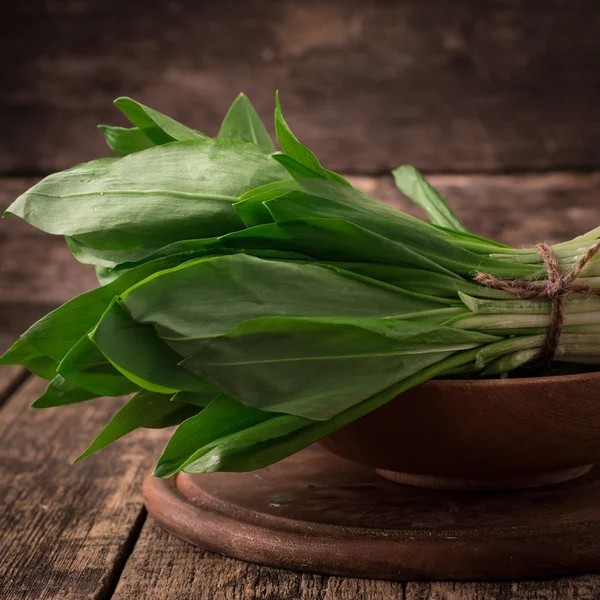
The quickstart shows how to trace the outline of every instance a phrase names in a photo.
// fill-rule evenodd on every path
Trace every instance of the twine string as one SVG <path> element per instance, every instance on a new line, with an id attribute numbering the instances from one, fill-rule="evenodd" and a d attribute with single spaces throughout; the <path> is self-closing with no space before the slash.
<path id="1" fill-rule="evenodd" d="M 570 293 L 577 293 L 587 295 L 600 295 L 600 290 L 583 285 L 575 285 L 577 279 L 586 265 L 600 250 L 600 241 L 588 250 L 571 271 L 563 275 L 555 253 L 551 246 L 545 243 L 541 243 L 536 246 L 544 264 L 547 274 L 547 279 L 542 285 L 534 281 L 500 279 L 486 273 L 479 272 L 474 276 L 474 281 L 491 288 L 509 292 L 520 298 L 530 298 L 548 299 L 552 302 L 550 322 L 542 348 L 542 358 L 544 362 L 549 363 L 553 360 L 559 344 L 565 317 L 565 296 Z"/>

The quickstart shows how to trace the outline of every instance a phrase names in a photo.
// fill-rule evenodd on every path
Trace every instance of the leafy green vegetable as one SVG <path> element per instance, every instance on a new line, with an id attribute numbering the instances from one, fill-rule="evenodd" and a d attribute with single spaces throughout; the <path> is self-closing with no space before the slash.
<path id="1" fill-rule="evenodd" d="M 281 179 L 285 172 L 277 163 L 271 160 L 266 150 L 243 142 L 224 140 L 200 139 L 159 146 L 121 158 L 99 159 L 47 177 L 15 201 L 6 211 L 23 218 L 33 225 L 49 233 L 71 236 L 84 245 L 101 250 L 132 250 L 151 243 L 167 244 L 175 241 L 220 235 L 244 227 L 232 205 L 248 189 Z"/>
<path id="2" fill-rule="evenodd" d="M 78 387 L 59 374 L 54 377 L 50 382 L 44 394 L 37 399 L 31 406 L 35 408 L 48 408 L 78 403 L 99 397 L 99 395 L 84 389 Z"/>
<path id="3" fill-rule="evenodd" d="M 230 108 L 221 126 L 218 137 L 222 138 L 246 141 L 270 150 L 275 150 L 273 143 L 267 130 L 248 98 L 244 94 L 240 94 Z"/>
<path id="4" fill-rule="evenodd" d="M 182 141 L 187 140 L 202 139 L 206 137 L 201 133 L 185 126 L 175 120 L 128 97 L 122 97 L 115 100 L 115 104 L 135 126 L 151 140 L 156 145 L 165 144 L 174 141 Z"/>
<path id="5" fill-rule="evenodd" d="M 142 130 L 137 127 L 130 128 L 126 128 L 103 125 L 98 126 L 103 131 L 108 146 L 119 156 L 124 156 L 150 148 L 156 145 Z"/>
<path id="6" fill-rule="evenodd" d="M 410 388 L 434 377 L 503 375 L 540 356 L 550 318 L 550 302 L 544 299 L 517 299 L 508 292 L 479 286 L 473 279 L 477 271 L 545 286 L 547 276 L 536 248 L 517 249 L 469 233 L 439 193 L 410 165 L 393 172 L 398 187 L 427 213 L 431 223 L 422 222 L 355 189 L 343 177 L 323 168 L 315 155 L 299 142 L 286 123 L 277 97 L 274 126 L 282 152 L 275 152 L 270 137 L 248 99 L 240 94 L 229 110 L 215 140 L 129 98 L 115 101 L 132 123 L 133 128 L 102 126 L 109 146 L 121 157 L 98 160 L 49 176 L 15 201 L 8 211 L 45 231 L 64 236 L 75 258 L 94 267 L 102 285 L 66 303 L 30 327 L 0 360 L 0 364 L 21 364 L 50 382 L 33 406 L 40 408 L 67 405 L 105 396 L 135 393 L 80 458 L 90 454 L 139 427 L 177 427 L 154 471 L 163 478 L 183 470 L 189 472 L 238 471 L 262 468 L 301 449 L 379 407 Z M 600 364 L 600 300 L 575 294 L 565 299 L 565 323 L 555 357 L 561 361 Z M 568 272 L 598 242 L 599 229 L 553 247 L 561 269 Z M 594 256 L 582 270 L 582 284 L 600 290 L 600 255 Z"/>
<path id="7" fill-rule="evenodd" d="M 140 427 L 151 428 L 162 428 L 177 425 L 198 413 L 199 408 L 193 405 L 172 401 L 170 396 L 143 390 L 138 393 L 125 404 L 102 430 L 91 445 L 77 458 L 76 462 L 94 453 L 118 439 Z"/>
<path id="8" fill-rule="evenodd" d="M 425 179 L 416 169 L 410 165 L 405 165 L 393 171 L 394 180 L 397 186 L 406 196 L 412 200 L 425 211 L 432 223 L 438 225 L 459 231 L 467 232 L 466 228 L 460 220 L 451 209 L 443 197 Z"/>

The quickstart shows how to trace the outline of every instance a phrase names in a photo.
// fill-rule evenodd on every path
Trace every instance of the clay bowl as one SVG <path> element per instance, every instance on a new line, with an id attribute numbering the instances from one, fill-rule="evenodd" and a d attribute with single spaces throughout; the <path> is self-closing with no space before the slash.
<path id="1" fill-rule="evenodd" d="M 600 463 L 600 372 L 584 374 L 526 379 L 490 380 L 433 380 L 416 387 L 362 418 L 321 440 L 321 444 L 330 451 L 351 461 L 375 468 L 384 477 L 403 484 L 445 489 L 514 489 L 558 483 L 583 475 L 596 463 Z"/>

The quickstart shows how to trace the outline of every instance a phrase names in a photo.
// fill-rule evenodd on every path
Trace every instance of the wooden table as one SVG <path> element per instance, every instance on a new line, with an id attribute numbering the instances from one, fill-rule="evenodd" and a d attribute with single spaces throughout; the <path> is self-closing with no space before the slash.
<path id="1" fill-rule="evenodd" d="M 132 435 L 77 465 L 68 465 L 123 402 L 118 399 L 103 399 L 56 410 L 36 411 L 28 407 L 44 387 L 44 383 L 18 369 L 3 367 L 0 371 L 0 592 L 1 600 L 48 599 L 139 600 L 236 599 L 405 600 L 530 599 L 559 600 L 600 598 L 600 575 L 593 574 L 540 581 L 481 583 L 397 583 L 298 573 L 243 563 L 194 548 L 159 529 L 146 515 L 140 493 L 141 482 L 166 440 L 165 431 L 143 431 Z M 452 175 L 431 177 L 475 232 L 514 244 L 563 239 L 599 224 L 600 173 L 556 173 L 535 175 Z M 91 271 L 73 260 L 62 240 L 36 232 L 14 219 L 0 223 L 0 348 L 5 348 L 29 322 L 59 303 L 95 284 Z M 388 177 L 352 177 L 354 183 L 378 198 L 418 214 L 394 189 Z M 36 179 L 8 178 L 0 181 L 0 209 L 14 197 Z"/>

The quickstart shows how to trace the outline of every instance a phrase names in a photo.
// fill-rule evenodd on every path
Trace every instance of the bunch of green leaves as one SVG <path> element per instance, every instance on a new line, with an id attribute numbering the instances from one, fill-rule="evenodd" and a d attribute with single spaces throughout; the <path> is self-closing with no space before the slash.
<path id="1" fill-rule="evenodd" d="M 211 138 L 127 97 L 114 102 L 132 123 L 132 128 L 101 126 L 109 146 L 119 157 L 96 160 L 47 177 L 15 201 L 7 211 L 52 234 L 63 235 L 76 259 L 96 267 L 101 286 L 69 301 L 30 327 L 0 360 L 1 364 L 21 364 L 50 383 L 34 407 L 54 407 L 110 396 L 133 395 L 80 457 L 87 456 L 135 429 L 177 426 L 154 472 L 164 478 L 182 469 L 191 472 L 254 470 L 280 460 L 380 406 L 411 387 L 436 376 L 505 373 L 538 357 L 550 316 L 549 302 L 518 300 L 508 293 L 481 287 L 471 280 L 478 269 L 505 279 L 525 278 L 543 283 L 545 273 L 535 249 L 516 249 L 470 234 L 439 193 L 410 165 L 393 172 L 398 188 L 426 212 L 429 224 L 385 205 L 354 188 L 345 178 L 324 168 L 315 155 L 292 134 L 276 97 L 275 130 L 280 152 L 248 99 L 240 94 L 227 113 L 216 138 Z M 568 299 L 565 331 L 558 354 L 564 360 L 593 363 L 599 357 L 600 299 Z M 555 247 L 562 268 L 570 268 L 598 237 L 595 231 Z M 599 261 L 592 259 L 583 273 L 586 285 L 600 287 Z"/>

